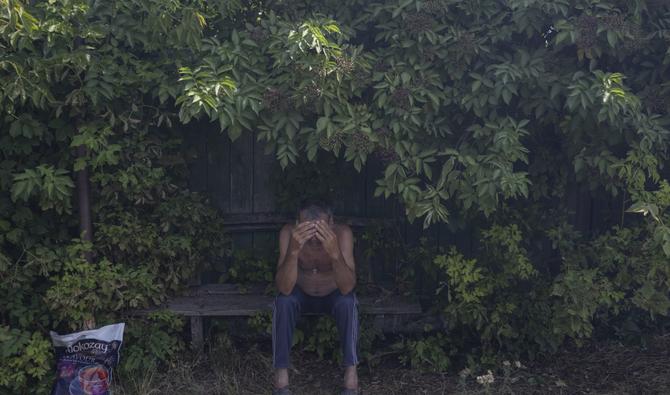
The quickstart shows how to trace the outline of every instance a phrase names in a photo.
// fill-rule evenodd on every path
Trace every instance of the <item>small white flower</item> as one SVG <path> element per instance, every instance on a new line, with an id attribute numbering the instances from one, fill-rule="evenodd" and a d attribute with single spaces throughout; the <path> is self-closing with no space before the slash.
<path id="1" fill-rule="evenodd" d="M 514 364 L 516 368 L 522 368 L 523 366 L 520 361 L 515 361 Z"/>
<path id="2" fill-rule="evenodd" d="M 503 362 L 503 366 L 506 367 L 510 367 L 511 365 L 510 361 L 506 360 L 504 361 Z"/>
<path id="3" fill-rule="evenodd" d="M 495 379 L 493 374 L 491 370 L 488 370 L 486 375 L 479 376 L 478 375 L 476 379 L 479 384 L 484 385 L 489 385 L 493 383 L 494 383 Z"/>
<path id="4" fill-rule="evenodd" d="M 468 377 L 471 373 L 471 372 L 469 368 L 465 368 L 459 372 L 459 376 L 464 379 L 464 378 Z"/>

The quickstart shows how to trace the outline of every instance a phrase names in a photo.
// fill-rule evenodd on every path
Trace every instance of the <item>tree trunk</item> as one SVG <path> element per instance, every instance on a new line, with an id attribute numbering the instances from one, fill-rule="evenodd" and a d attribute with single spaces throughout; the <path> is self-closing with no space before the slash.
<path id="1" fill-rule="evenodd" d="M 89 179 L 88 168 L 86 167 L 77 172 L 78 203 L 78 207 L 80 222 L 79 231 L 81 239 L 85 241 L 92 242 L 92 225 L 90 207 L 90 202 Z M 86 147 L 82 145 L 77 148 L 77 156 L 82 157 L 86 156 Z M 92 253 L 87 250 L 85 257 L 88 262 L 92 262 Z"/>
<path id="2" fill-rule="evenodd" d="M 89 195 L 90 197 L 88 168 L 86 167 L 77 172 L 78 206 L 80 222 L 79 230 L 80 238 L 85 241 L 92 242 L 92 226 Z M 90 319 L 83 322 L 84 329 L 94 329 L 96 326 L 95 319 Z M 77 157 L 80 158 L 86 156 L 87 152 L 86 148 L 83 144 L 77 147 Z M 92 251 L 86 251 L 84 256 L 87 261 L 92 263 Z"/>

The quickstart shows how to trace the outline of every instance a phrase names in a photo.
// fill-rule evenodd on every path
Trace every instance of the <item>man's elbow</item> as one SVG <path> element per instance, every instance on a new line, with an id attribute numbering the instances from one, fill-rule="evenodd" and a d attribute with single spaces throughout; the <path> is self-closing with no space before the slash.
<path id="1" fill-rule="evenodd" d="M 293 287 L 284 287 L 282 288 L 278 288 L 278 292 L 283 295 L 286 296 L 292 295 L 291 294 L 293 290 Z"/>
<path id="2" fill-rule="evenodd" d="M 356 284 L 353 280 L 350 284 L 346 284 L 339 287 L 340 293 L 344 295 L 346 295 L 350 293 L 354 290 Z"/>
<path id="3" fill-rule="evenodd" d="M 276 284 L 278 292 L 286 296 L 290 295 L 292 292 L 295 285 L 294 283 L 292 284 L 287 284 L 286 282 L 278 281 L 277 279 Z"/>

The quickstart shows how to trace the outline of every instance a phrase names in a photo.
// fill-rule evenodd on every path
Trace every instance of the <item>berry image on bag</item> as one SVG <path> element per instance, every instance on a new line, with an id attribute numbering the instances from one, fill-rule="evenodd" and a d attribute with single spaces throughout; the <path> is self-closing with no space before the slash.
<path id="1" fill-rule="evenodd" d="M 118 365 L 125 323 L 119 323 L 92 330 L 88 330 L 59 336 L 55 331 L 50 333 L 55 350 L 56 360 L 56 381 L 50 395 L 110 395 L 111 375 L 112 369 Z"/>

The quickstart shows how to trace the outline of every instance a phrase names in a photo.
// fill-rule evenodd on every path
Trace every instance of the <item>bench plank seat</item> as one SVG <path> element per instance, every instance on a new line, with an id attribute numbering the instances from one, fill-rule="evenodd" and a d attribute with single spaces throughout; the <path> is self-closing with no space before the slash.
<path id="1" fill-rule="evenodd" d="M 170 299 L 164 306 L 152 309 L 138 310 L 137 314 L 143 314 L 162 309 L 166 309 L 176 314 L 183 315 L 188 317 L 195 316 L 229 317 L 242 316 L 251 316 L 262 311 L 270 311 L 274 298 L 263 294 L 238 294 L 230 293 L 228 294 L 218 294 L 183 296 Z M 382 315 L 409 315 L 422 313 L 419 303 L 412 303 L 396 296 L 378 299 L 368 297 L 359 297 L 359 306 L 361 314 Z"/>
<path id="2" fill-rule="evenodd" d="M 266 287 L 262 285 L 242 286 L 231 284 L 207 284 L 190 288 L 186 295 L 170 298 L 162 306 L 146 309 L 132 310 L 131 315 L 144 315 L 161 310 L 168 310 L 176 314 L 190 318 L 192 342 L 193 350 L 202 351 L 204 340 L 203 317 L 248 317 L 264 311 L 271 311 L 274 297 L 265 293 Z M 371 316 L 374 326 L 384 332 L 404 332 L 422 330 L 422 325 L 426 322 L 419 304 L 397 295 L 382 296 L 365 296 L 359 297 L 359 310 L 361 314 Z"/>

